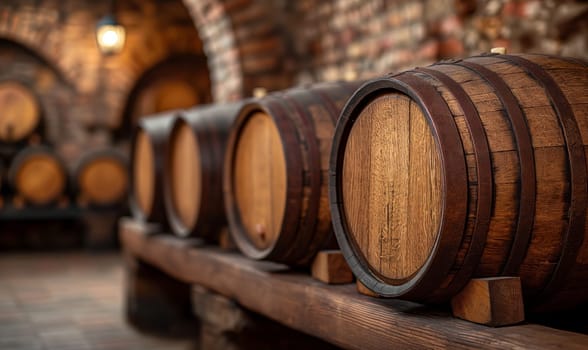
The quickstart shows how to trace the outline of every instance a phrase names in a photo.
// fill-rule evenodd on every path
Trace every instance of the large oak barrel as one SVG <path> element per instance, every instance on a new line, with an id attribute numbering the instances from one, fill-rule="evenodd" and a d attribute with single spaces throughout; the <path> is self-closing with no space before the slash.
<path id="1" fill-rule="evenodd" d="M 118 206 L 123 202 L 127 195 L 128 183 L 127 161 L 119 152 L 113 149 L 102 149 L 88 152 L 82 156 L 73 174 L 76 194 L 79 202 L 83 206 L 108 208 Z"/>
<path id="2" fill-rule="evenodd" d="M 165 212 L 163 192 L 163 174 L 164 158 L 167 152 L 167 140 L 170 128 L 178 112 L 174 111 L 140 119 L 132 137 L 130 164 L 130 185 L 129 204 L 133 217 L 142 221 L 158 223 L 163 225 L 167 223 Z"/>
<path id="3" fill-rule="evenodd" d="M 34 132 L 40 123 L 41 116 L 38 101 L 32 92 L 26 87 L 18 82 L 12 81 L 0 82 L 0 142 L 7 143 L 12 143 L 24 140 Z"/>
<path id="4" fill-rule="evenodd" d="M 194 235 L 214 240 L 220 228 L 226 225 L 222 191 L 222 172 L 227 139 L 230 128 L 237 115 L 242 103 L 205 106 L 182 112 L 175 121 L 169 134 L 168 149 L 164 169 L 164 195 L 168 221 L 171 229 L 176 234 L 183 237 Z"/>
<path id="5" fill-rule="evenodd" d="M 65 193 L 67 186 L 67 172 L 63 162 L 53 150 L 47 147 L 41 146 L 33 146 L 22 150 L 13 158 L 8 174 L 8 180 L 15 192 L 15 196 L 22 199 L 25 203 L 36 206 L 51 205 L 57 203 Z"/>
<path id="6" fill-rule="evenodd" d="M 225 161 L 224 192 L 230 231 L 240 250 L 251 258 L 266 259 L 291 264 L 306 264 L 332 235 L 327 193 L 327 180 L 328 158 L 335 123 L 345 102 L 359 83 L 329 83 L 307 88 L 297 88 L 269 95 L 259 100 L 246 104 L 240 112 L 229 137 Z"/>
<path id="7" fill-rule="evenodd" d="M 422 301 L 445 301 L 458 292 L 471 277 L 520 276 L 527 303 L 560 308 L 588 300 L 588 240 L 586 236 L 587 184 L 586 146 L 588 142 L 588 71 L 586 63 L 578 60 L 538 55 L 486 55 L 462 60 L 448 61 L 371 81 L 357 91 L 346 106 L 336 130 L 330 163 L 330 202 L 336 236 L 350 266 L 360 281 L 379 295 Z"/>

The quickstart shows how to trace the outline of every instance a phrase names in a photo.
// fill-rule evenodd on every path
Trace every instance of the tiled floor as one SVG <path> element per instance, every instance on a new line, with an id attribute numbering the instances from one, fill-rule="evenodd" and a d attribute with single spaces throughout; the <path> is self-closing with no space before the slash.
<path id="1" fill-rule="evenodd" d="M 187 340 L 163 338 L 142 334 L 125 323 L 123 309 L 123 271 L 121 258 L 116 253 L 34 253 L 26 254 L 0 253 L 0 349 L 74 349 L 78 350 L 85 349 L 195 349 L 194 344 Z"/>

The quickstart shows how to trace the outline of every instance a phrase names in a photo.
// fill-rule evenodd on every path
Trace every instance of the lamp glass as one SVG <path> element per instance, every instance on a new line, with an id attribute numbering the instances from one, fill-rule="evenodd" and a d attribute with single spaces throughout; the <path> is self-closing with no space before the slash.
<path id="1" fill-rule="evenodd" d="M 123 26 L 115 24 L 105 24 L 107 25 L 102 25 L 97 28 L 97 39 L 98 45 L 101 51 L 105 54 L 112 54 L 117 53 L 121 51 L 124 45 L 125 41 L 125 30 Z"/>

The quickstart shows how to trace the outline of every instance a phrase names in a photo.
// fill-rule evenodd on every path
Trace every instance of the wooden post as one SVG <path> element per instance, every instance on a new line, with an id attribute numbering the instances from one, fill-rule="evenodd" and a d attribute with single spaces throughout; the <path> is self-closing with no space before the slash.
<path id="1" fill-rule="evenodd" d="M 524 307 L 523 303 L 520 279 L 519 277 L 496 277 L 492 278 L 482 278 L 472 279 L 460 293 L 451 300 L 452 309 L 454 316 L 476 323 L 492 326 L 502 326 L 516 324 L 524 321 Z"/>
<path id="2" fill-rule="evenodd" d="M 137 259 L 129 254 L 125 254 L 126 279 L 125 284 L 125 308 L 126 318 L 129 323 L 141 330 L 155 333 L 178 336 L 187 336 L 196 334 L 198 329 L 191 311 L 190 286 L 172 278 L 155 268 Z"/>
<path id="3" fill-rule="evenodd" d="M 215 350 L 260 349 L 277 349 L 281 348 L 296 349 L 336 349 L 336 347 L 323 341 L 289 328 L 260 315 L 247 310 L 242 307 L 235 301 L 198 285 L 192 285 L 192 302 L 194 314 L 200 322 L 200 348 Z"/>
<path id="4" fill-rule="evenodd" d="M 311 274 L 313 278 L 328 284 L 341 284 L 353 282 L 353 275 L 351 270 L 348 266 L 342 254 L 339 250 L 323 250 L 318 253 L 314 259 L 311 268 Z"/>

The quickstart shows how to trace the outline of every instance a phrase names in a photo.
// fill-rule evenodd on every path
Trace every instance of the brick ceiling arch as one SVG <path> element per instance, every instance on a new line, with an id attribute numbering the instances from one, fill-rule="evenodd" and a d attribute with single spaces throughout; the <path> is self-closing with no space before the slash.
<path id="1" fill-rule="evenodd" d="M 284 40 L 272 10 L 271 2 L 260 0 L 183 0 L 191 14 L 204 46 L 211 75 L 213 94 L 215 101 L 230 101 L 249 96 L 256 87 L 263 87 L 269 90 L 282 89 L 292 85 L 292 73 L 289 68 Z"/>

